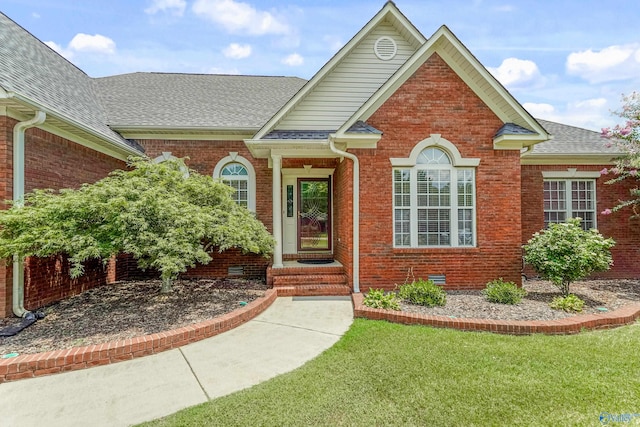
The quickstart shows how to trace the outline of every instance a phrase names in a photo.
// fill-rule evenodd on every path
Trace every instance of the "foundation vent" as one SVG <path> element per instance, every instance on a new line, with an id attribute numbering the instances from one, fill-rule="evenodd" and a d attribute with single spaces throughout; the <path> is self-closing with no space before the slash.
<path id="1" fill-rule="evenodd" d="M 228 275 L 231 276 L 240 276 L 244 274 L 244 270 L 243 266 L 232 266 L 228 268 Z"/>
<path id="2" fill-rule="evenodd" d="M 446 283 L 446 276 L 444 275 L 428 275 L 428 279 L 433 281 L 436 285 L 445 285 Z"/>

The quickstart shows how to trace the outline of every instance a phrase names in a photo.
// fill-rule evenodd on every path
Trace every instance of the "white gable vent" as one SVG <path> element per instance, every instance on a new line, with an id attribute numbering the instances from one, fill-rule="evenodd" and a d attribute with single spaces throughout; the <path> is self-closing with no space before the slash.
<path id="1" fill-rule="evenodd" d="M 385 61 L 390 60 L 394 58 L 397 52 L 397 47 L 396 43 L 392 37 L 384 36 L 377 39 L 374 45 L 374 52 L 378 58 Z"/>

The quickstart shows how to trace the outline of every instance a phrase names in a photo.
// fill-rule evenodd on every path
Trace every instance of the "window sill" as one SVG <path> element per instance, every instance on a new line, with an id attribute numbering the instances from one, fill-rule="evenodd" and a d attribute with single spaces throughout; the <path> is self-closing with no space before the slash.
<path id="1" fill-rule="evenodd" d="M 407 248 L 393 247 L 393 253 L 396 254 L 453 254 L 457 253 L 464 254 L 480 252 L 480 249 L 476 246 L 469 246 L 467 247 L 429 247 L 411 248 Z"/>

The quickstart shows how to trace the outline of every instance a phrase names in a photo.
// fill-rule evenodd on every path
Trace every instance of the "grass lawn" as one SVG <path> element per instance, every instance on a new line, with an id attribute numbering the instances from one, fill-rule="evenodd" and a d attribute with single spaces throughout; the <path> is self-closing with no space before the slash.
<path id="1" fill-rule="evenodd" d="M 253 426 L 360 425 L 365 426 L 400 425 L 477 426 L 552 425 L 601 426 L 599 417 L 602 412 L 613 414 L 640 413 L 640 323 L 608 331 L 585 332 L 574 336 L 508 336 L 393 324 L 385 322 L 356 319 L 352 327 L 337 344 L 303 367 L 246 390 L 179 412 L 169 417 L 146 424 L 150 426 L 183 426 L 232 425 Z M 629 422 L 610 422 L 609 425 L 640 425 L 640 415 Z"/>

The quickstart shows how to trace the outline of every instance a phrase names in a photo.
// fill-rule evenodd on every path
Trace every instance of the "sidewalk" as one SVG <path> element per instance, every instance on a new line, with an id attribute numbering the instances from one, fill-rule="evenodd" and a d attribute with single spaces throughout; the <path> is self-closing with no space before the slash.
<path id="1" fill-rule="evenodd" d="M 353 319 L 353 311 L 350 297 L 280 297 L 261 315 L 235 329 L 208 339 L 173 350 L 128 361 L 77 371 L 0 384 L 0 417 L 2 425 L 15 427 L 39 425 L 56 426 L 126 426 L 164 416 L 185 408 L 246 388 L 299 367 L 333 345 L 348 329 Z"/>

